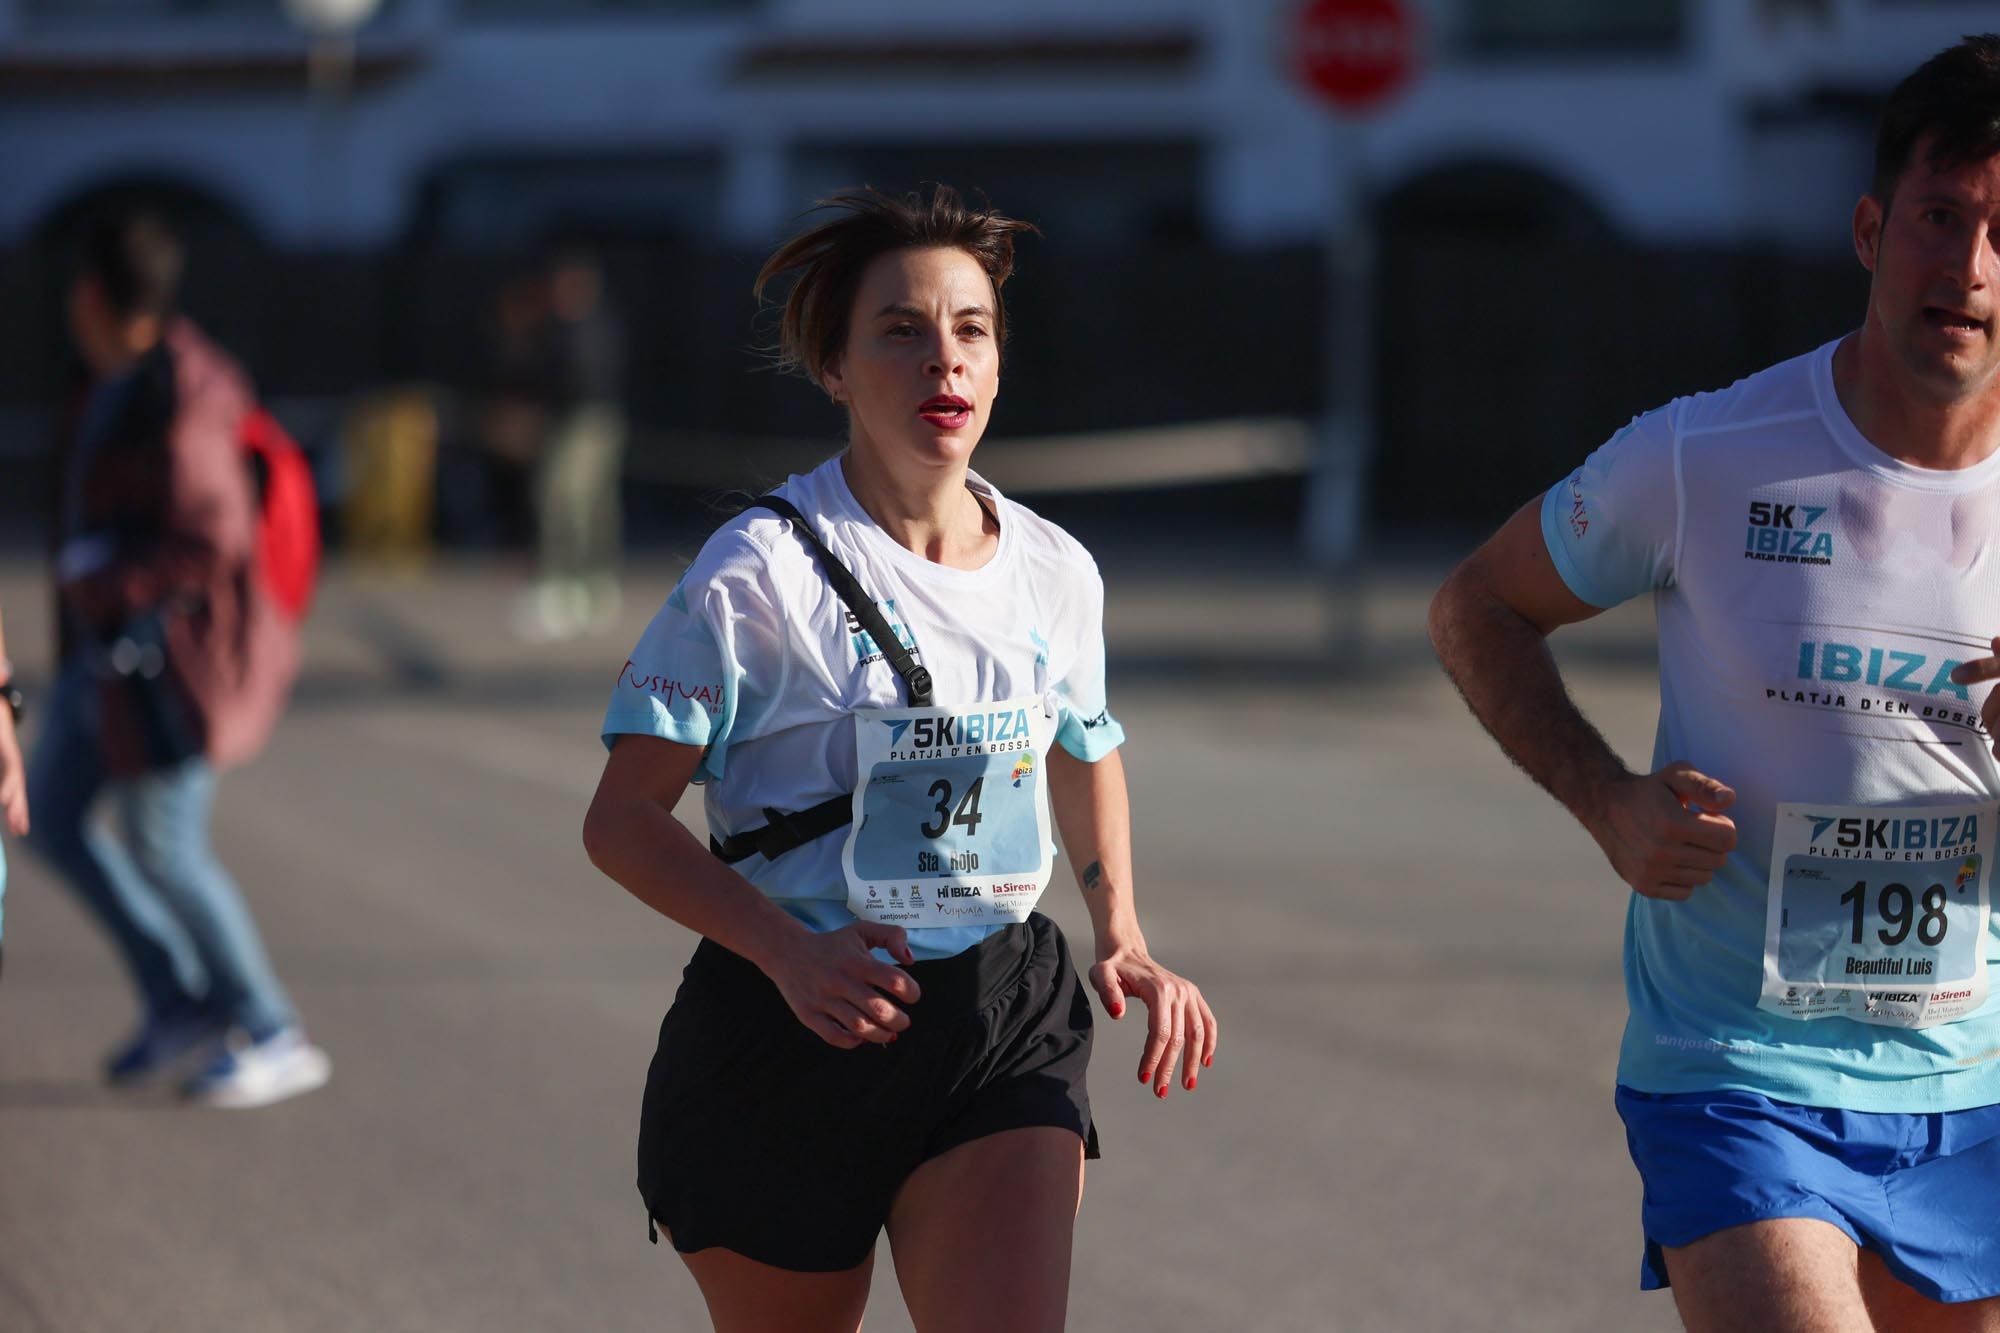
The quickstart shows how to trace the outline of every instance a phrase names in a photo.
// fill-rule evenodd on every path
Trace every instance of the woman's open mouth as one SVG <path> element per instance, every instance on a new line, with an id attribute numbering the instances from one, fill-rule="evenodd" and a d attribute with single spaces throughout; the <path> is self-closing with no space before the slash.
<path id="1" fill-rule="evenodd" d="M 918 409 L 919 416 L 935 427 L 948 431 L 962 429 L 971 423 L 972 405 L 966 400 L 954 395 L 940 395 L 924 402 Z"/>

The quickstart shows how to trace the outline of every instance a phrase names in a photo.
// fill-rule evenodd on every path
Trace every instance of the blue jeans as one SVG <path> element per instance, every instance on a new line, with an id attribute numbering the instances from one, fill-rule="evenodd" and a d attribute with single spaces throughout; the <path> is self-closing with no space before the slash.
<path id="1" fill-rule="evenodd" d="M 97 682 L 79 668 L 61 672 L 49 699 L 28 774 L 32 826 L 28 841 L 65 879 L 111 937 L 151 1017 L 196 1010 L 262 1039 L 297 1021 L 289 999 L 275 976 L 251 914 L 210 846 L 209 825 L 217 778 L 211 763 L 199 757 L 131 779 L 110 780 L 104 772 L 99 743 L 100 717 Z M 89 816 L 101 791 L 112 798 L 122 838 L 92 826 Z"/>

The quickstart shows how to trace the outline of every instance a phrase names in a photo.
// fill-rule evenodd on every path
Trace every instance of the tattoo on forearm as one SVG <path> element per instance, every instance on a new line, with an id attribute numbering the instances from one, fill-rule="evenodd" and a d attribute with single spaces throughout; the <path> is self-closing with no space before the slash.
<path id="1" fill-rule="evenodd" d="M 1097 889 L 1102 881 L 1103 873 L 1101 862 L 1093 860 L 1082 872 L 1080 879 L 1081 887 L 1087 891 Z"/>

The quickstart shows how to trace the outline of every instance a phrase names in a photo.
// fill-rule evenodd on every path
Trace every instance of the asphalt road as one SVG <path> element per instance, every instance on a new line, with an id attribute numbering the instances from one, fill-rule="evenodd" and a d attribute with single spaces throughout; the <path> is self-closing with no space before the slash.
<path id="1" fill-rule="evenodd" d="M 578 825 L 601 759 L 595 722 L 630 641 L 677 571 L 665 564 L 634 577 L 626 624 L 594 642 L 530 648 L 505 632 L 509 575 L 493 568 L 453 568 L 422 578 L 336 571 L 312 623 L 312 666 L 276 744 L 223 786 L 217 833 L 315 1037 L 335 1059 L 327 1090 L 262 1112 L 208 1112 L 100 1087 L 97 1061 L 135 1016 L 110 952 L 38 865 L 10 847 L 6 976 L 0 986 L 0 1329 L 7 1333 L 668 1330 L 705 1328 L 694 1288 L 668 1250 L 650 1246 L 632 1179 L 634 1124 L 646 1063 L 691 938 L 595 874 L 580 851 Z M 1624 896 L 1585 837 L 1477 733 L 1422 646 L 1423 574 L 1378 574 L 1363 588 L 1364 646 L 1333 649 L 1328 600 L 1312 582 L 1256 561 L 1222 573 L 1139 556 L 1106 559 L 1114 705 L 1128 729 L 1144 925 L 1157 955 L 1202 983 L 1227 1030 L 1201 1091 L 1157 1103 L 1133 1079 L 1142 1033 L 1132 1021 L 1101 1028 L 1093 1086 L 1106 1157 L 1091 1167 L 1080 1225 L 1070 1326 L 1083 1331 L 1587 1330 L 1675 1328 L 1669 1298 L 1636 1291 L 1639 1189 L 1610 1100 L 1624 1007 L 1617 963 Z M 1580 699 L 1628 756 L 1647 754 L 1653 721 L 1649 615 L 1640 607 L 1575 632 L 1564 650 Z M 35 569 L 0 568 L 10 641 L 30 682 L 47 671 Z M 884 1246 L 868 1327 L 907 1329 Z M 1086 952 L 1087 923 L 1062 865 L 1052 911 Z"/>

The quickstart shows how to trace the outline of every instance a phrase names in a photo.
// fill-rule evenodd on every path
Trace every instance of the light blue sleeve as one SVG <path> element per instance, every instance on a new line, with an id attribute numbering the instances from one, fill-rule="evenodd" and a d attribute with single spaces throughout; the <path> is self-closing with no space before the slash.
<path id="1" fill-rule="evenodd" d="M 1672 583 L 1680 522 L 1672 406 L 1639 416 L 1591 454 L 1574 473 L 1547 491 L 1541 507 L 1541 529 L 1554 566 L 1573 594 L 1596 607 L 1607 608 Z"/>
<path id="2" fill-rule="evenodd" d="M 704 782 L 723 776 L 731 743 L 742 738 L 746 719 L 763 718 L 783 679 L 785 644 L 782 616 L 761 550 L 740 534 L 726 531 L 712 539 L 647 627 L 619 675 L 600 730 L 607 749 L 623 734 L 642 734 L 704 749 L 693 781 Z"/>
<path id="3" fill-rule="evenodd" d="M 1097 571 L 1092 567 L 1088 581 L 1088 595 L 1082 610 L 1079 651 L 1066 674 L 1054 684 L 1061 711 L 1055 739 L 1068 754 L 1086 762 L 1096 762 L 1125 742 L 1123 728 L 1109 712 L 1106 696 L 1105 646 L 1102 629 L 1103 586 Z"/>

